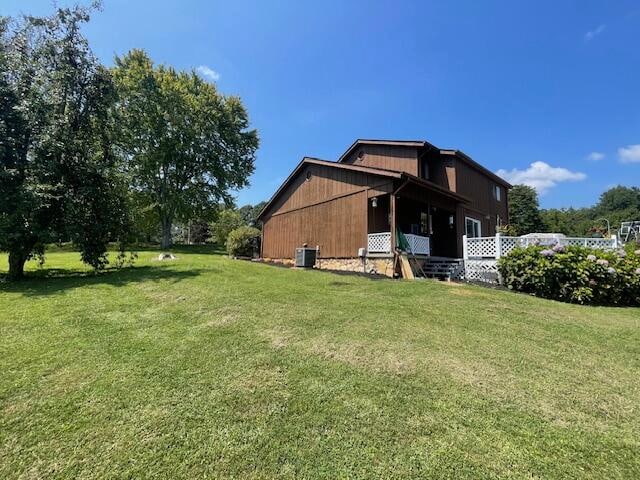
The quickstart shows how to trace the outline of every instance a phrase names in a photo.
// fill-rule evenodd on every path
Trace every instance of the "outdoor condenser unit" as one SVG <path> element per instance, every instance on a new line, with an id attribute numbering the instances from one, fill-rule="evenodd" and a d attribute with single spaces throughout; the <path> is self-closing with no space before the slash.
<path id="1" fill-rule="evenodd" d="M 309 248 L 303 247 L 301 248 L 296 248 L 295 257 L 295 266 L 298 267 L 312 268 L 316 262 L 316 258 L 317 250 L 314 248 Z"/>

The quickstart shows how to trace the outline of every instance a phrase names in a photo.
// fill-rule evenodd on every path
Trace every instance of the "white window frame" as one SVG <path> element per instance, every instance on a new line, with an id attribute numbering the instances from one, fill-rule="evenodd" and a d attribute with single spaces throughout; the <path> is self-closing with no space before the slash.
<path id="1" fill-rule="evenodd" d="M 496 200 L 496 201 L 500 202 L 501 200 L 502 189 L 500 185 L 496 184 L 494 186 L 494 197 Z"/>
<path id="2" fill-rule="evenodd" d="M 482 235 L 482 222 L 472 217 L 466 217 L 465 215 L 465 233 L 467 236 L 467 238 L 474 238 L 481 237 Z M 477 231 L 478 235 L 471 235 L 469 234 L 467 222 L 471 221 L 477 228 Z"/>

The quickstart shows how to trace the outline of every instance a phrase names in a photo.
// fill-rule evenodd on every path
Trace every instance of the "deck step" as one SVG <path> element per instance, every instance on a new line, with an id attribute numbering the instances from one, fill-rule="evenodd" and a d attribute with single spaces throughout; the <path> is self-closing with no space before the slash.
<path id="1" fill-rule="evenodd" d="M 452 280 L 461 278 L 464 268 L 464 262 L 462 259 L 437 257 L 431 257 L 426 259 L 422 267 L 425 277 L 438 278 L 448 280 Z"/>

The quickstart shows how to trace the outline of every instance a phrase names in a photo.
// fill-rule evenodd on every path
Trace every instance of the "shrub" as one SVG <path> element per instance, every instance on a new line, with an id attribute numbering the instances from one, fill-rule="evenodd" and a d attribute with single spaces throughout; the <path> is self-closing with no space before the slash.
<path id="1" fill-rule="evenodd" d="M 261 231 L 253 227 L 243 226 L 231 231 L 227 238 L 226 245 L 227 251 L 230 256 L 239 256 L 252 257 L 257 248 Z"/>
<path id="2" fill-rule="evenodd" d="M 225 245 L 230 232 L 244 225 L 244 224 L 238 212 L 232 209 L 224 209 L 219 214 L 217 220 L 212 224 L 213 240 L 220 246 Z"/>
<path id="3" fill-rule="evenodd" d="M 576 246 L 566 246 L 557 245 L 551 248 L 538 246 L 515 249 L 508 255 L 500 259 L 498 267 L 504 283 L 508 288 L 542 297 L 571 303 L 609 305 L 640 305 L 640 251 L 637 245 L 628 245 L 626 249 L 615 251 L 605 251 Z"/>

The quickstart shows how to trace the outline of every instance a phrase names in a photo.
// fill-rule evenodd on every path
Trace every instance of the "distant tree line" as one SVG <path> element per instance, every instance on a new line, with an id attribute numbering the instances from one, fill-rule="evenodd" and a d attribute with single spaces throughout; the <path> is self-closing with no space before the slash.
<path id="1" fill-rule="evenodd" d="M 243 227 L 251 227 L 261 230 L 262 225 L 257 220 L 257 216 L 267 203 L 263 201 L 254 205 L 248 204 L 237 209 L 233 204 L 227 205 L 222 204 L 212 210 L 208 218 L 198 218 L 183 224 L 176 225 L 173 240 L 178 243 L 196 244 L 213 243 L 224 247 L 230 234 L 234 230 Z M 158 234 L 157 226 L 153 226 L 154 233 L 149 236 L 152 241 Z"/>
<path id="2" fill-rule="evenodd" d="M 519 235 L 536 232 L 545 232 L 562 233 L 568 236 L 580 237 L 585 236 L 602 236 L 607 233 L 607 220 L 613 233 L 619 229 L 622 221 L 640 220 L 640 188 L 634 187 L 616 186 L 602 193 L 597 203 L 591 207 L 555 209 L 540 209 L 536 191 L 531 187 L 523 185 L 516 185 L 509 191 L 509 209 L 511 233 Z"/>
<path id="3" fill-rule="evenodd" d="M 42 260 L 47 243 L 72 242 L 80 251 L 83 261 L 98 270 L 108 265 L 107 243 L 117 241 L 121 249 L 116 263 L 123 261 L 126 244 L 149 237 L 156 230 L 163 248 L 171 246 L 174 225 L 216 220 L 221 204 L 232 205 L 232 192 L 248 185 L 258 145 L 258 132 L 249 128 L 248 115 L 239 97 L 221 95 L 214 85 L 201 79 L 195 72 L 180 72 L 169 66 L 155 65 L 143 50 L 134 50 L 116 59 L 113 68 L 104 67 L 93 54 L 82 29 L 99 3 L 91 7 L 58 8 L 50 17 L 23 16 L 19 18 L 0 17 L 0 250 L 9 253 L 9 277 L 21 278 L 26 260 L 38 255 Z"/>

